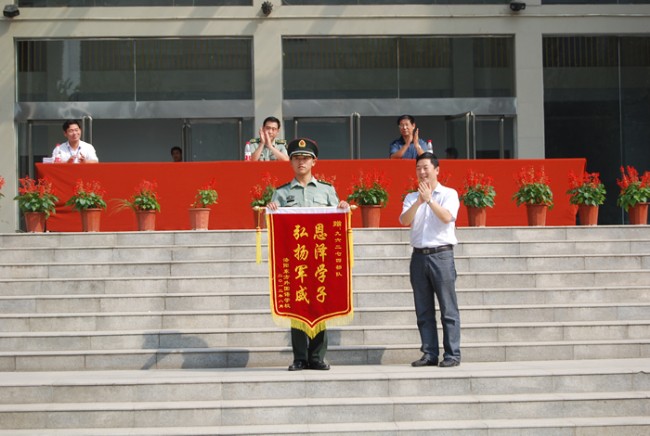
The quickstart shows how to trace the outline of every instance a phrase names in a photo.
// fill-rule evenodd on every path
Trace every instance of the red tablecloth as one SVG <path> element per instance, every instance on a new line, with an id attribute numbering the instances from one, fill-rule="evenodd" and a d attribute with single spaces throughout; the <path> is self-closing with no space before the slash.
<path id="1" fill-rule="evenodd" d="M 253 214 L 250 206 L 252 186 L 260 183 L 264 174 L 269 173 L 282 184 L 290 180 L 294 174 L 288 162 L 223 162 L 171 163 L 105 163 L 80 165 L 68 164 L 37 164 L 38 175 L 53 181 L 59 201 L 56 214 L 48 219 L 48 230 L 61 232 L 80 231 L 81 227 L 79 213 L 63 205 L 72 195 L 75 183 L 78 179 L 99 181 L 106 190 L 109 207 L 103 215 L 101 227 L 102 231 L 136 231 L 135 214 L 129 210 L 117 210 L 118 199 L 130 197 L 141 179 L 154 180 L 158 183 L 162 210 L 157 219 L 156 230 L 189 230 L 188 209 L 198 188 L 215 179 L 219 197 L 218 204 L 212 207 L 209 229 L 242 229 L 254 227 Z M 511 198 L 516 189 L 514 177 L 523 166 L 543 166 L 550 179 L 556 206 L 548 212 L 547 225 L 575 225 L 575 207 L 570 205 L 567 194 L 569 171 L 580 174 L 586 166 L 586 159 L 547 159 L 543 160 L 441 160 L 441 180 L 447 179 L 447 185 L 460 190 L 468 168 L 493 177 L 497 194 L 495 207 L 488 210 L 487 226 L 527 226 L 525 207 L 518 208 Z M 381 227 L 398 227 L 403 195 L 415 179 L 415 160 L 318 160 L 312 173 L 330 178 L 335 177 L 334 185 L 341 199 L 345 199 L 351 191 L 351 184 L 361 171 L 377 170 L 384 173 L 389 182 L 389 203 L 382 211 Z M 467 226 L 467 215 L 465 207 L 461 205 L 457 226 Z M 360 212 L 353 213 L 353 227 L 361 227 Z"/>

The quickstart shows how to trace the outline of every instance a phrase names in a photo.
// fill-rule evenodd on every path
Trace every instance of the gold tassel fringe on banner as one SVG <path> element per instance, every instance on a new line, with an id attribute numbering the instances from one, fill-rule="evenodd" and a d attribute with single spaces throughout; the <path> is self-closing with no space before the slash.
<path id="1" fill-rule="evenodd" d="M 256 232 L 256 264 L 260 264 L 262 259 L 261 240 L 262 232 L 260 220 L 262 210 L 257 205 L 254 209 L 257 215 L 256 223 L 257 221 Z"/>
<path id="2" fill-rule="evenodd" d="M 347 215 L 347 225 L 349 258 L 350 269 L 354 267 L 354 252 L 353 243 L 352 220 L 352 211 L 351 211 L 345 215 Z"/>

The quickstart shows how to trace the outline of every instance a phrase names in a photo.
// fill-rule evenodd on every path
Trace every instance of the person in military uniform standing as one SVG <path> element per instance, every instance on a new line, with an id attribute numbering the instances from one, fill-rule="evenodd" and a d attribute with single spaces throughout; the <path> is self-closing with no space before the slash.
<path id="1" fill-rule="evenodd" d="M 272 116 L 265 119 L 262 126 L 259 131 L 259 138 L 252 138 L 249 142 L 253 148 L 251 159 L 253 161 L 269 161 L 274 160 L 285 161 L 289 160 L 286 147 L 286 141 L 281 139 L 276 139 L 281 125 L 280 120 Z"/>
<path id="2" fill-rule="evenodd" d="M 316 180 L 312 175 L 312 169 L 316 164 L 318 153 L 318 147 L 315 141 L 305 138 L 298 138 L 290 142 L 288 146 L 288 154 L 294 173 L 294 179 L 288 183 L 278 187 L 267 207 L 271 210 L 276 210 L 280 207 L 321 207 L 336 206 L 342 209 L 349 209 L 349 204 L 345 201 L 340 201 L 333 186 L 328 183 Z M 298 329 L 292 328 L 291 334 L 294 362 L 288 367 L 289 371 L 296 371 L 304 369 L 327 370 L 331 367 L 325 360 L 325 356 L 327 349 L 327 333 L 324 329 L 311 340 L 306 333 Z"/>

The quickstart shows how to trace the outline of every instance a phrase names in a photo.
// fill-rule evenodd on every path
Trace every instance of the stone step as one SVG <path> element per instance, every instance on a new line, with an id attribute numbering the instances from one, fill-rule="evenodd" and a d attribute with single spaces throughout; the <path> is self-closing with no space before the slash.
<path id="1" fill-rule="evenodd" d="M 177 245 L 240 244 L 244 241 L 255 244 L 255 230 L 216 230 L 214 231 L 169 231 L 143 232 L 56 233 L 34 234 L 0 234 L 0 246 L 7 248 L 36 247 L 54 247 L 59 248 L 74 247 L 101 246 L 120 247 L 124 246 Z M 497 241 L 513 241 L 517 242 L 615 240 L 643 241 L 648 239 L 648 226 L 636 225 L 601 225 L 593 227 L 571 226 L 525 227 L 485 227 L 481 228 L 461 227 L 456 230 L 459 241 L 466 242 Z M 354 228 L 354 243 L 409 241 L 409 229 L 405 227 L 373 229 Z M 262 242 L 266 242 L 266 232 L 262 232 Z"/>
<path id="2" fill-rule="evenodd" d="M 94 277 L 90 280 L 76 277 L 35 279 L 31 278 L 15 279 L 0 279 L 0 288 L 6 291 L 2 295 L 49 294 L 111 294 L 122 293 L 135 294 L 139 293 L 176 292 L 184 293 L 189 292 L 236 292 L 268 289 L 268 271 L 264 274 L 241 275 L 237 277 L 209 275 L 198 277 L 192 276 L 158 277 L 147 276 L 114 278 L 101 276 Z M 457 289 L 502 289 L 506 287 L 513 289 L 536 288 L 541 290 L 580 287 L 607 287 L 624 285 L 633 287 L 646 286 L 650 283 L 650 269 L 622 271 L 618 270 L 519 272 L 501 272 L 496 270 L 489 272 L 458 272 Z M 388 289 L 410 289 L 408 271 L 399 273 L 353 273 L 353 290 Z"/>
<path id="3" fill-rule="evenodd" d="M 6 314 L 32 312 L 41 313 L 71 311 L 86 312 L 161 310 L 168 308 L 172 310 L 195 310 L 209 308 L 227 308 L 233 310 L 269 309 L 269 293 L 265 289 L 256 291 L 221 292 L 217 295 L 213 292 L 202 292 L 184 293 L 180 292 L 129 294 L 45 294 L 0 296 L 0 313 Z M 506 289 L 457 289 L 459 305 L 525 305 L 590 304 L 595 301 L 604 304 L 614 304 L 630 302 L 645 303 L 650 302 L 650 283 L 646 286 L 577 287 L 539 289 L 532 288 Z M 413 307 L 412 289 L 373 289 L 353 291 L 354 308 L 387 307 Z"/>
<path id="4" fill-rule="evenodd" d="M 248 243 L 185 245 L 166 245 L 142 246 L 118 246 L 28 247 L 0 248 L 0 263 L 7 264 L 35 263 L 39 264 L 52 263 L 134 262 L 140 262 L 144 260 L 152 262 L 173 261 L 184 261 L 255 260 L 256 248 L 253 240 Z M 650 252 L 650 239 L 640 240 L 547 241 L 530 242 L 512 241 L 461 241 L 455 248 L 455 256 L 534 256 L 557 255 L 630 255 Z M 359 242 L 355 241 L 354 253 L 357 258 L 380 258 L 409 257 L 412 250 L 408 241 Z M 262 245 L 262 256 L 266 259 L 268 246 Z"/>
<path id="5" fill-rule="evenodd" d="M 650 387 L 650 359 L 606 359 L 602 360 L 509 362 L 463 362 L 462 367 L 446 369 L 433 367 L 413 368 L 408 365 L 378 365 L 334 366 L 328 372 L 304 371 L 299 373 L 286 371 L 285 367 L 209 370 L 211 371 L 158 370 L 146 371 L 28 372 L 0 373 L 0 404 L 61 403 L 75 403 L 94 402 L 99 398 L 106 402 L 153 401 L 201 401 L 267 399 L 309 396 L 313 398 L 429 396 L 434 391 L 438 396 L 501 394 L 602 392 L 627 390 L 632 391 L 647 391 Z"/>
<path id="6" fill-rule="evenodd" d="M 0 265 L 0 278 L 53 278 L 136 277 L 149 276 L 166 277 L 189 276 L 197 277 L 219 275 L 240 276 L 258 272 L 263 269 L 268 272 L 268 264 L 256 264 L 254 260 L 238 260 L 230 259 L 219 261 L 142 261 L 89 263 L 17 263 Z M 493 272 L 496 268 L 503 272 L 585 271 L 602 270 L 650 270 L 650 254 L 622 254 L 617 256 L 605 255 L 585 255 L 507 256 L 481 257 L 477 255 L 471 257 L 459 256 L 455 257 L 456 267 L 459 272 Z M 353 275 L 380 271 L 384 273 L 401 272 L 408 269 L 409 257 L 391 258 L 355 258 Z"/>
<path id="7" fill-rule="evenodd" d="M 47 403 L 24 405 L 0 405 L 0 420 L 5 422 L 12 428 L 60 428 L 128 426 L 132 427 L 173 426 L 181 422 L 191 422 L 196 426 L 233 426 L 245 422 L 249 425 L 263 425 L 269 422 L 285 422 L 289 424 L 300 422 L 308 415 L 310 423 L 326 424 L 332 422 L 344 423 L 422 421 L 434 416 L 442 420 L 470 419 L 475 420 L 492 418 L 497 415 L 503 419 L 548 419 L 559 416 L 585 418 L 595 415 L 610 417 L 647 416 L 650 411 L 650 391 L 621 392 L 567 393 L 561 395 L 541 393 L 517 395 L 443 396 L 392 397 L 301 398 L 259 400 L 205 401 L 179 402 L 142 401 L 115 403 Z M 312 413 L 316 407 L 319 413 Z"/>
<path id="8" fill-rule="evenodd" d="M 168 349 L 97 351 L 0 353 L 0 371 L 87 371 L 110 370 L 191 369 L 205 370 L 231 368 L 251 368 L 273 366 L 286 368 L 293 360 L 289 345 L 283 348 L 273 347 Z M 543 357 L 548 360 L 619 359 L 644 357 L 650 355 L 650 339 L 621 341 L 525 342 L 489 342 L 477 344 L 462 343 L 464 362 L 521 362 L 538 360 Z M 410 344 L 361 346 L 350 347 L 333 346 L 328 349 L 327 358 L 334 365 L 389 365 L 409 363 L 420 358 L 419 342 Z"/>
<path id="9" fill-rule="evenodd" d="M 292 362 L 289 332 L 286 331 L 280 346 L 235 346 L 231 345 L 209 348 L 197 338 L 178 333 L 176 343 L 182 345 L 171 348 L 158 348 L 155 336 L 146 344 L 147 337 L 141 337 L 137 348 L 124 350 L 118 349 L 81 350 L 27 351 L 0 352 L 0 371 L 61 371 L 137 369 L 201 369 L 285 366 Z M 516 341 L 503 340 L 479 342 L 462 342 L 463 362 L 480 362 L 533 361 L 542 358 L 549 360 L 573 360 L 650 357 L 650 339 L 645 338 L 631 339 Z M 333 365 L 402 364 L 419 359 L 419 337 L 409 342 L 405 340 L 392 344 L 350 345 L 337 345 L 337 332 L 333 331 L 333 344 L 328 347 L 328 359 Z M 257 334 L 263 337 L 264 331 Z"/>
<path id="10" fill-rule="evenodd" d="M 106 319 L 99 317 L 88 318 L 85 323 L 69 324 L 70 330 L 64 330 L 58 326 L 57 322 L 43 323 L 42 327 L 52 326 L 48 329 L 35 326 L 33 332 L 22 330 L 0 333 L 1 349 L 27 349 L 29 343 L 51 351 L 56 344 L 67 346 L 63 349 L 90 348 L 94 349 L 147 348 L 188 348 L 187 342 L 194 342 L 200 347 L 247 346 L 275 346 L 286 343 L 286 330 L 281 327 L 274 327 L 269 315 L 258 325 L 248 325 L 243 321 L 241 326 L 210 325 L 210 316 L 202 317 L 196 314 L 185 317 L 168 318 L 164 316 L 140 317 L 128 316 Z M 641 339 L 650 337 L 650 319 L 619 321 L 582 321 L 498 323 L 463 323 L 462 339 L 469 342 L 524 341 L 541 341 L 556 340 L 577 341 L 594 339 L 613 340 Z M 354 345 L 373 345 L 398 344 L 406 341 L 417 342 L 418 332 L 414 320 L 413 322 L 401 324 L 339 326 L 330 328 L 330 344 Z M 24 340 L 25 346 L 19 343 Z"/>
<path id="11" fill-rule="evenodd" d="M 627 416 L 625 417 L 609 417 L 530 419 L 513 419 L 447 420 L 400 422 L 343 423 L 314 424 L 310 423 L 249 425 L 188 427 L 167 427 L 115 428 L 47 429 L 47 434 L 53 436 L 212 436 L 216 434 L 247 436 L 274 435 L 351 435 L 384 436 L 388 435 L 417 436 L 424 434 L 431 436 L 455 434 L 470 434 L 474 436 L 487 436 L 497 434 L 583 435 L 596 436 L 647 435 L 650 418 L 642 416 Z M 43 436 L 42 429 L 0 431 L 0 436 Z"/>
<path id="12" fill-rule="evenodd" d="M 178 328 L 182 326 L 189 328 L 233 328 L 264 327 L 272 324 L 269 309 L 230 309 L 200 310 L 188 308 L 181 310 L 151 310 L 131 304 L 130 310 L 124 310 L 132 300 L 127 298 L 123 302 L 115 300 L 119 307 L 105 306 L 103 311 L 98 312 L 78 310 L 74 312 L 25 312 L 0 314 L 0 332 L 39 332 L 93 330 L 105 330 Z M 538 323 L 596 321 L 604 322 L 646 320 L 650 319 L 650 303 L 583 303 L 581 304 L 477 306 L 460 306 L 464 327 L 476 323 Z M 399 307 L 356 308 L 353 322 L 354 326 L 414 326 L 416 321 L 413 307 L 405 306 Z"/>

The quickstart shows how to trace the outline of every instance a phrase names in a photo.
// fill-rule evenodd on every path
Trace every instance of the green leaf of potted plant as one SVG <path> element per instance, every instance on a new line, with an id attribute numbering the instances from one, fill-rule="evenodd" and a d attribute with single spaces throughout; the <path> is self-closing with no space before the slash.
<path id="1" fill-rule="evenodd" d="M 363 227 L 379 227 L 380 219 L 380 208 L 385 207 L 388 201 L 388 193 L 387 189 L 388 183 L 383 173 L 377 171 L 365 172 L 361 171 L 359 176 L 353 183 L 351 187 L 352 192 L 348 195 L 347 200 L 361 207 L 362 219 L 362 223 Z"/>
<path id="2" fill-rule="evenodd" d="M 218 194 L 214 186 L 215 184 L 215 179 L 212 179 L 209 183 L 197 190 L 194 201 L 189 209 L 190 225 L 193 230 L 208 230 L 209 218 L 210 211 L 209 207 L 217 203 Z"/>
<path id="3" fill-rule="evenodd" d="M 528 167 L 523 167 L 515 177 L 516 184 L 518 189 L 513 195 L 512 199 L 516 201 L 517 206 L 526 205 L 529 225 L 545 225 L 546 209 L 551 209 L 553 206 L 553 194 L 549 184 L 550 180 L 545 173 L 543 165 L 537 172 L 533 166 Z"/>
<path id="4" fill-rule="evenodd" d="M 480 173 L 474 172 L 471 168 L 467 173 L 461 192 L 460 199 L 466 207 L 468 211 L 469 226 L 486 226 L 486 207 L 493 208 L 495 203 L 494 200 L 496 193 L 493 184 L 493 178 Z"/>
<path id="5" fill-rule="evenodd" d="M 127 199 L 121 199 L 121 208 L 130 208 L 136 212 L 136 216 L 138 220 L 138 230 L 150 231 L 155 230 L 155 213 L 160 212 L 161 208 L 158 195 L 156 191 L 158 182 L 154 181 L 142 180 L 136 187 L 132 196 Z"/>
<path id="6" fill-rule="evenodd" d="M 79 211 L 87 209 L 106 209 L 107 205 L 103 197 L 106 193 L 99 182 L 94 180 L 89 182 L 85 182 L 79 178 L 76 183 L 73 195 L 65 204 Z"/>
<path id="7" fill-rule="evenodd" d="M 571 171 L 569 174 L 569 189 L 567 192 L 570 196 L 569 200 L 571 204 L 578 205 L 578 211 L 579 221 L 581 225 L 596 225 L 598 218 L 598 207 L 603 204 L 605 200 L 606 190 L 604 185 L 599 178 L 599 173 L 595 172 L 594 173 L 584 172 L 581 177 L 576 175 Z"/>
<path id="8" fill-rule="evenodd" d="M 617 205 L 624 208 L 628 212 L 631 224 L 647 224 L 648 204 L 650 200 L 650 172 L 646 171 L 640 178 L 637 170 L 633 166 L 621 167 L 620 166 L 621 175 L 621 179 L 617 179 L 617 183 L 620 189 L 619 195 L 617 201 Z"/>
<path id="9" fill-rule="evenodd" d="M 270 202 L 276 190 L 276 186 L 278 182 L 277 178 L 273 177 L 270 173 L 266 172 L 263 176 L 260 184 L 257 184 L 252 187 L 250 192 L 252 197 L 251 206 L 253 208 L 259 208 L 254 210 L 254 226 L 261 229 L 266 227 L 266 220 L 264 217 L 265 209 L 266 205 Z"/>
<path id="10" fill-rule="evenodd" d="M 388 193 L 386 189 L 388 183 L 383 173 L 375 171 L 369 172 L 361 172 L 358 178 L 353 183 L 351 187 L 352 192 L 348 195 L 347 200 L 361 206 L 368 206 L 368 205 L 385 207 L 388 200 Z"/>
<path id="11" fill-rule="evenodd" d="M 82 231 L 87 232 L 94 232 L 99 231 L 100 223 L 101 211 L 107 207 L 105 200 L 103 198 L 105 191 L 99 182 L 94 180 L 86 183 L 80 179 L 76 183 L 73 196 L 65 204 L 71 206 L 80 212 L 82 227 Z"/>
<path id="12" fill-rule="evenodd" d="M 45 221 L 52 214 L 56 213 L 55 206 L 58 200 L 54 193 L 54 189 L 52 183 L 45 178 L 36 180 L 27 176 L 19 180 L 18 195 L 13 199 L 18 201 L 19 208 L 24 214 L 28 232 L 44 232 Z"/>

